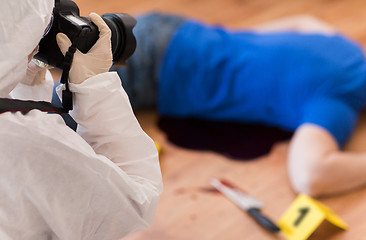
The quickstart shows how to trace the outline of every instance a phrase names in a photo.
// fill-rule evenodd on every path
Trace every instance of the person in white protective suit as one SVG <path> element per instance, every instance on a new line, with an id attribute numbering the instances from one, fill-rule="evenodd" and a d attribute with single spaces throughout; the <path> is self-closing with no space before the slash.
<path id="1" fill-rule="evenodd" d="M 162 182 L 157 151 L 153 141 L 144 133 L 134 115 L 127 96 L 121 86 L 121 82 L 117 74 L 108 71 L 112 63 L 110 32 L 103 20 L 96 13 L 89 16 L 100 30 L 100 39 L 86 55 L 76 51 L 70 73 L 70 89 L 74 94 L 74 109 L 71 114 L 78 124 L 78 133 L 67 127 L 59 115 L 33 110 L 24 115 L 19 112 L 0 114 L 0 239 L 33 239 L 37 240 L 48 239 L 95 239 L 100 240 L 119 239 L 127 234 L 147 227 L 152 221 L 162 189 Z M 0 53 L 0 97 L 51 101 L 53 81 L 50 73 L 34 64 L 30 61 L 45 30 L 50 22 L 54 0 L 3 0 L 1 4 Z M 60 34 L 57 38 L 60 48 L 64 54 L 71 42 L 65 35 Z"/>

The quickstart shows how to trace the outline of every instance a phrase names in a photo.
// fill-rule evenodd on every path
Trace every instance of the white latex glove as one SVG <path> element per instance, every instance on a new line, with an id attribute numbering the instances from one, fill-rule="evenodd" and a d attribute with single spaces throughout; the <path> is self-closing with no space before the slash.
<path id="1" fill-rule="evenodd" d="M 23 84 L 30 86 L 38 85 L 44 82 L 47 70 L 47 68 L 46 67 L 42 67 L 36 64 L 35 61 L 37 60 L 32 60 L 28 63 L 26 75 L 24 79 L 20 82 Z"/>
<path id="2" fill-rule="evenodd" d="M 28 63 L 27 67 L 26 76 L 22 79 L 21 83 L 30 86 L 38 85 L 42 83 L 45 79 L 46 73 L 48 71 L 46 70 L 52 68 L 47 65 L 47 64 L 40 62 L 40 61 L 33 58 L 38 52 L 39 48 L 38 44 L 37 47 L 34 49 L 32 53 L 28 55 Z"/>
<path id="3" fill-rule="evenodd" d="M 112 54 L 111 41 L 111 32 L 109 28 L 104 21 L 99 15 L 95 13 L 91 13 L 89 16 L 91 20 L 98 28 L 100 33 L 99 38 L 95 44 L 88 52 L 89 53 L 84 54 L 78 50 L 75 52 L 69 75 L 70 82 L 75 84 L 79 84 L 83 82 L 87 79 L 101 73 L 108 72 L 112 64 L 113 58 Z M 70 39 L 63 33 L 59 33 L 56 38 L 57 42 L 62 53 L 65 54 L 71 45 Z"/>

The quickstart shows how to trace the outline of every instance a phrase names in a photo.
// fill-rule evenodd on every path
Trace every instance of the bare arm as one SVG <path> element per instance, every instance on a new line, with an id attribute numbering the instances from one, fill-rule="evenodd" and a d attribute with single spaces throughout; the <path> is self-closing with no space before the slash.
<path id="1" fill-rule="evenodd" d="M 291 141 L 288 159 L 288 164 L 290 180 L 296 191 L 306 193 L 313 196 L 326 195 L 340 193 L 344 191 L 351 190 L 366 184 L 366 154 L 362 153 L 343 152 L 339 149 L 335 140 L 328 131 L 318 126 L 311 124 L 305 124 L 299 127 Z"/>

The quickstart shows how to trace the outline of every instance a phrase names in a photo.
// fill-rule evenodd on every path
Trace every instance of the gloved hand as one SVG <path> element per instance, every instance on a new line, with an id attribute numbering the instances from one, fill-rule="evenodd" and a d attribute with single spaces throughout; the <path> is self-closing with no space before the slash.
<path id="1" fill-rule="evenodd" d="M 96 13 L 91 13 L 89 16 L 92 22 L 97 25 L 100 33 L 99 38 L 95 44 L 88 52 L 89 53 L 84 54 L 78 50 L 75 52 L 69 75 L 70 82 L 75 84 L 79 84 L 83 82 L 87 79 L 91 77 L 101 73 L 108 72 L 112 64 L 113 58 L 112 54 L 111 41 L 111 32 L 109 28 L 102 18 Z M 68 49 L 72 45 L 70 40 L 64 33 L 59 33 L 56 38 L 57 42 L 62 53 L 65 55 Z"/>
<path id="2" fill-rule="evenodd" d="M 40 84 L 45 80 L 45 76 L 48 68 L 45 66 L 43 67 L 34 62 L 38 60 L 31 60 L 28 64 L 25 78 L 21 81 L 21 83 L 29 86 L 32 86 Z"/>

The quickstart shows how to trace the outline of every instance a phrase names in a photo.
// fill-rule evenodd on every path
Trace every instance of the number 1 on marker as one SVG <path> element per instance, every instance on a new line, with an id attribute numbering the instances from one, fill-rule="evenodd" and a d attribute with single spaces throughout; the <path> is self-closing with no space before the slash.
<path id="1" fill-rule="evenodd" d="M 307 214 L 309 212 L 310 208 L 309 207 L 306 207 L 302 208 L 298 209 L 298 210 L 300 213 L 299 217 L 295 220 L 294 225 L 296 227 L 300 224 Z"/>

